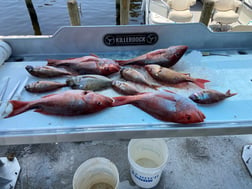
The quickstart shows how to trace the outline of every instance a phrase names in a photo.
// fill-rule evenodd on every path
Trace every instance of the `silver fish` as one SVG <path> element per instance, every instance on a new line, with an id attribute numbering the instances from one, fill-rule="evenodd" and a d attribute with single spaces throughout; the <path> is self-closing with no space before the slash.
<path id="1" fill-rule="evenodd" d="M 66 84 L 72 88 L 73 89 L 77 89 L 88 90 L 97 91 L 105 89 L 109 87 L 111 87 L 112 81 L 111 79 L 104 76 L 98 75 L 81 75 L 77 76 L 71 77 L 66 80 Z"/>

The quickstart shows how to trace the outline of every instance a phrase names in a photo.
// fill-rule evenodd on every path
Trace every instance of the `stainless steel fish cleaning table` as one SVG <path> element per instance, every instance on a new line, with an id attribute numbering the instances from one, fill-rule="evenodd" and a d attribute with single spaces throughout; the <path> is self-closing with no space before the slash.
<path id="1" fill-rule="evenodd" d="M 216 33 L 210 32 L 204 25 L 192 23 L 194 24 L 176 24 L 141 26 L 115 26 L 93 27 L 66 27 L 62 28 L 52 36 L 6 37 L 0 38 L 11 46 L 13 52 L 11 57 L 0 68 L 1 88 L 5 78 L 10 77 L 7 95 L 18 81 L 24 81 L 27 76 L 31 82 L 39 79 L 28 74 L 25 69 L 25 65 L 46 65 L 46 59 L 55 58 L 61 59 L 86 55 L 93 53 L 99 56 L 118 59 L 128 59 L 155 49 L 164 48 L 174 45 L 189 45 L 189 50 L 174 67 L 175 70 L 188 72 L 194 77 L 202 78 L 210 80 L 205 87 L 225 92 L 229 89 L 238 94 L 219 103 L 206 106 L 197 106 L 207 116 L 203 123 L 185 125 L 165 122 L 160 121 L 131 105 L 109 108 L 101 112 L 90 115 L 67 117 L 43 115 L 32 111 L 32 110 L 11 118 L 0 120 L 0 144 L 24 144 L 72 141 L 78 141 L 112 139 L 123 139 L 147 137 L 168 137 L 191 136 L 247 134 L 252 134 L 252 32 L 238 33 L 234 32 Z M 186 95 L 201 89 L 191 85 L 183 90 L 175 89 L 173 91 Z M 39 98 L 44 95 L 30 94 L 23 90 L 20 100 L 31 100 Z M 202 57 L 200 51 L 229 55 L 225 56 L 214 55 Z M 109 89 L 100 93 L 111 96 L 120 96 Z"/>

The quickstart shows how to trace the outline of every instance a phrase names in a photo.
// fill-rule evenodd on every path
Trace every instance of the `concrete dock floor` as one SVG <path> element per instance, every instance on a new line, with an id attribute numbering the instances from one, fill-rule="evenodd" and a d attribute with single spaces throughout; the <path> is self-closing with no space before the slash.
<path id="1" fill-rule="evenodd" d="M 221 189 L 225 188 L 230 189 L 252 189 L 252 178 L 242 160 L 241 155 L 243 146 L 252 143 L 252 135 L 236 135 L 234 136 L 188 137 L 174 138 L 165 138 L 169 152 L 168 163 L 164 170 L 159 184 L 155 189 Z M 111 160 L 118 168 L 121 182 L 128 180 L 133 187 L 127 187 L 124 185 L 123 189 L 132 188 L 136 188 L 130 177 L 129 168 L 129 164 L 127 158 L 127 146 L 129 141 L 107 141 L 96 141 L 84 142 L 49 144 L 18 145 L 8 146 L 0 146 L 0 156 L 2 157 L 13 152 L 18 160 L 21 167 L 21 171 L 15 189 L 72 189 L 72 179 L 75 171 L 81 163 L 90 158 L 95 157 L 105 157 Z"/>

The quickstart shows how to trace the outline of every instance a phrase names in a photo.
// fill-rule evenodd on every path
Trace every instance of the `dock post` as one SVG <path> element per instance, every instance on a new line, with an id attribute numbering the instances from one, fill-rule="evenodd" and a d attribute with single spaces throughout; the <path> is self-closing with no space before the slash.
<path id="1" fill-rule="evenodd" d="M 203 4 L 202 12 L 201 13 L 200 22 L 206 25 L 207 26 L 208 26 L 210 18 L 211 18 L 212 13 L 214 5 L 214 1 L 212 0 L 205 0 Z"/>
<path id="2" fill-rule="evenodd" d="M 127 25 L 128 23 L 129 18 L 129 14 L 130 0 L 116 0 L 116 24 L 119 25 Z"/>
<path id="3" fill-rule="evenodd" d="M 129 20 L 129 12 L 130 0 L 120 0 L 120 25 L 127 25 Z"/>
<path id="4" fill-rule="evenodd" d="M 67 3 L 69 15 L 72 27 L 73 26 L 80 26 L 80 17 L 78 8 L 78 4 L 76 0 L 68 0 Z"/>
<path id="5" fill-rule="evenodd" d="M 35 36 L 36 35 L 42 35 L 39 24 L 36 12 L 33 5 L 32 0 L 25 0 L 26 6 L 28 10 L 32 24 Z"/>

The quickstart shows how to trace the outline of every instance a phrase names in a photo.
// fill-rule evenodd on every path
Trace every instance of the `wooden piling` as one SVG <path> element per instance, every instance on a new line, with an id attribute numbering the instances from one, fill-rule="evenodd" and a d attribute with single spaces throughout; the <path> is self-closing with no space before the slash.
<path id="1" fill-rule="evenodd" d="M 130 0 L 116 0 L 116 24 L 119 25 L 127 25 L 129 21 L 129 12 L 130 4 Z"/>
<path id="2" fill-rule="evenodd" d="M 40 27 L 37 16 L 36 12 L 33 5 L 32 0 L 25 0 L 26 6 L 28 10 L 32 24 L 35 36 L 36 35 L 42 35 L 40 28 Z"/>
<path id="3" fill-rule="evenodd" d="M 80 17 L 78 8 L 78 4 L 76 0 L 68 0 L 67 3 L 68 9 L 70 20 L 72 26 L 80 26 Z"/>
<path id="4" fill-rule="evenodd" d="M 120 0 L 116 0 L 115 4 L 116 2 L 116 25 L 120 25 Z"/>
<path id="5" fill-rule="evenodd" d="M 120 25 L 127 25 L 129 21 L 129 12 L 130 0 L 120 0 Z"/>
<path id="6" fill-rule="evenodd" d="M 214 6 L 214 1 L 212 0 L 205 0 L 203 4 L 202 12 L 201 13 L 200 22 L 206 25 L 207 26 L 208 26 L 210 18 L 211 18 L 212 13 Z"/>

